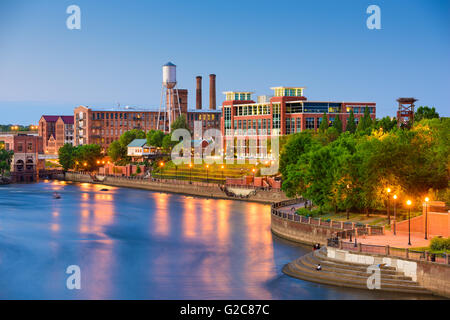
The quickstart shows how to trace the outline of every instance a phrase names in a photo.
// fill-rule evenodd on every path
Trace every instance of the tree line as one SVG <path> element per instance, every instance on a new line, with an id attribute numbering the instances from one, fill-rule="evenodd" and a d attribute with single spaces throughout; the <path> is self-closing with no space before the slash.
<path id="1" fill-rule="evenodd" d="M 345 132 L 342 132 L 342 123 L 338 119 L 328 128 L 328 122 L 323 120 L 317 133 L 309 130 L 291 135 L 283 147 L 280 158 L 280 171 L 283 177 L 282 188 L 289 197 L 302 196 L 311 200 L 322 211 L 348 211 L 352 210 L 368 213 L 384 206 L 387 200 L 387 188 L 391 189 L 390 197 L 395 193 L 400 199 L 410 198 L 419 206 L 426 195 L 434 199 L 439 199 L 449 202 L 449 191 L 450 119 L 444 118 L 440 119 L 434 108 L 420 107 L 418 111 L 420 116 L 411 129 L 398 129 L 396 120 L 388 117 L 373 121 L 367 111 L 356 127 L 352 112 Z"/>

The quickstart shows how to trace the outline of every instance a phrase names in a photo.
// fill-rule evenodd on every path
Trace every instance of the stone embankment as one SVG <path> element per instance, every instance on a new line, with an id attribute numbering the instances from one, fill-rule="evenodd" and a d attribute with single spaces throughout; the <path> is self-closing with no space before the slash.
<path id="1" fill-rule="evenodd" d="M 249 193 L 247 197 L 234 197 L 224 192 L 218 184 L 193 182 L 191 185 L 188 181 L 166 180 L 156 180 L 137 178 L 133 178 L 109 176 L 96 176 L 85 174 L 71 172 L 67 172 L 56 177 L 62 180 L 77 182 L 94 183 L 118 187 L 125 187 L 141 189 L 160 192 L 174 193 L 195 196 L 211 198 L 225 199 L 264 203 L 270 204 L 288 199 L 282 191 L 258 189 L 254 192 Z"/>

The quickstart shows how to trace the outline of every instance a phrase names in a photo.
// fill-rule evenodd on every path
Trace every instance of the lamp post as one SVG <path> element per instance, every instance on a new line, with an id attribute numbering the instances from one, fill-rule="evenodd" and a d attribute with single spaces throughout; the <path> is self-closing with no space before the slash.
<path id="1" fill-rule="evenodd" d="M 411 216 L 410 218 L 411 204 L 412 204 L 411 200 L 407 200 L 406 205 L 407 203 L 408 209 L 408 245 L 411 245 L 411 236 L 410 238 L 411 231 L 411 227 L 410 223 L 411 219 L 410 220 Z"/>
<path id="2" fill-rule="evenodd" d="M 160 180 L 162 180 L 163 171 L 164 163 L 162 160 L 159 164 L 161 169 Z"/>
<path id="3" fill-rule="evenodd" d="M 190 178 L 189 183 L 192 184 L 192 163 L 189 163 L 190 173 Z"/>
<path id="4" fill-rule="evenodd" d="M 427 241 L 428 237 L 428 220 L 427 222 L 428 204 L 429 199 L 427 196 L 425 199 L 425 207 L 426 211 L 425 218 L 425 238 Z"/>
<path id="5" fill-rule="evenodd" d="M 389 187 L 386 189 L 388 197 L 387 198 L 387 209 L 388 223 L 390 226 L 390 200 L 389 195 L 391 191 L 391 190 Z"/>
<path id="6" fill-rule="evenodd" d="M 209 177 L 208 172 L 209 166 L 207 163 L 206 167 L 207 181 L 208 184 L 209 182 Z"/>
<path id="7" fill-rule="evenodd" d="M 253 186 L 255 189 L 255 175 L 256 169 L 254 168 L 252 169 L 253 177 Z"/>
<path id="8" fill-rule="evenodd" d="M 397 195 L 395 195 L 393 196 L 394 202 L 394 235 L 396 235 L 396 205 Z"/>
<path id="9" fill-rule="evenodd" d="M 223 183 L 224 181 L 224 170 L 225 166 L 223 164 L 221 167 L 222 179 Z"/>

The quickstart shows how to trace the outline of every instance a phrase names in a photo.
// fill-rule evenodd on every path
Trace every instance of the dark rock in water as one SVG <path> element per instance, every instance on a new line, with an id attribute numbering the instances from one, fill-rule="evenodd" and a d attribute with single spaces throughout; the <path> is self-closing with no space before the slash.
<path id="1" fill-rule="evenodd" d="M 0 177 L 0 185 L 4 185 L 12 183 L 10 182 L 12 181 L 8 178 L 4 177 Z"/>
<path id="2" fill-rule="evenodd" d="M 99 191 L 109 191 L 109 189 L 104 188 Z"/>

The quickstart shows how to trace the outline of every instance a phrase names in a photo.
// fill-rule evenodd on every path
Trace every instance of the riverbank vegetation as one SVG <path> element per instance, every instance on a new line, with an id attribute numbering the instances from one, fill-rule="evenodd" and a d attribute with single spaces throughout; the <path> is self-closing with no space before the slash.
<path id="1" fill-rule="evenodd" d="M 64 170 L 74 169 L 75 170 L 83 170 L 92 171 L 96 169 L 100 166 L 99 160 L 103 158 L 100 145 L 92 144 L 76 146 L 72 146 L 71 144 L 66 144 L 58 150 L 59 161 L 60 165 L 62 166 Z"/>
<path id="2" fill-rule="evenodd" d="M 10 171 L 10 166 L 12 159 L 13 155 L 13 151 L 9 151 L 5 150 L 0 144 L 0 176 L 2 177 Z"/>
<path id="3" fill-rule="evenodd" d="M 368 113 L 363 117 L 357 126 L 351 125 L 352 115 L 346 132 L 341 132 L 339 124 L 328 127 L 328 121 L 323 121 L 319 132 L 306 131 L 292 135 L 282 150 L 280 161 L 280 171 L 283 177 L 282 188 L 289 197 L 303 196 L 315 204 L 317 213 L 346 211 L 370 213 L 379 210 L 385 210 L 388 199 L 393 204 L 392 195 L 397 195 L 398 208 L 403 207 L 407 199 L 412 200 L 415 207 L 419 209 L 426 195 L 433 200 L 449 201 L 449 191 L 450 119 L 446 118 L 438 119 L 432 112 L 431 119 L 425 117 L 410 129 L 398 129 L 395 121 L 387 117 L 373 122 Z"/>

